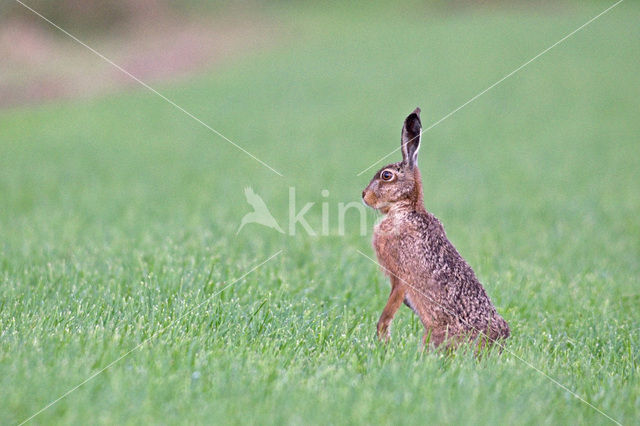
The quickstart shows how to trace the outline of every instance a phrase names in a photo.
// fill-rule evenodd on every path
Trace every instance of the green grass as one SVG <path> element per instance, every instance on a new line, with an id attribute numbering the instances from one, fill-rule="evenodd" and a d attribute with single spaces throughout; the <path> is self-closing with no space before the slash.
<path id="1" fill-rule="evenodd" d="M 96 99 L 0 113 L 0 424 L 17 424 L 151 336 L 157 336 L 35 418 L 33 422 L 77 424 L 206 423 L 606 424 L 610 421 L 517 359 L 513 354 L 533 364 L 623 424 L 638 423 L 640 408 L 640 223 L 639 16 L 638 3 L 626 2 L 424 135 L 420 158 L 427 207 L 442 220 L 452 241 L 471 264 L 513 331 L 504 351 L 478 359 L 462 352 L 452 356 L 420 351 L 421 325 L 406 307 L 399 310 L 388 346 L 375 342 L 375 324 L 386 300 L 388 285 L 378 268 L 355 250 L 371 254 L 370 235 L 360 237 L 356 215 L 349 216 L 346 236 L 338 236 L 336 221 L 331 222 L 331 236 L 285 235 L 252 224 L 236 235 L 241 216 L 249 211 L 242 190 L 251 185 L 286 227 L 288 187 L 295 186 L 299 205 L 316 201 L 307 218 L 319 230 L 321 201 L 329 201 L 333 220 L 338 202 L 357 201 L 372 172 L 355 174 L 398 145 L 402 118 L 419 104 L 424 124 L 431 124 L 608 6 L 601 2 L 530 9 L 524 6 L 457 9 L 412 7 L 266 8 L 266 17 L 287 26 L 290 36 L 281 46 L 240 59 L 194 81 L 162 88 L 163 93 L 286 175 L 277 176 L 146 90 Z M 219 290 L 282 248 L 283 253 L 218 295 Z"/>

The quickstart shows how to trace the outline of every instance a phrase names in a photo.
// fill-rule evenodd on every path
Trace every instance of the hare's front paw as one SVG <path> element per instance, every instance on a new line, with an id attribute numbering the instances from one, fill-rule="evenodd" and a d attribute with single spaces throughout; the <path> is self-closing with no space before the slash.
<path id="1" fill-rule="evenodd" d="M 390 340 L 389 322 L 384 320 L 382 317 L 378 322 L 377 325 L 377 335 L 379 340 L 386 343 Z"/>

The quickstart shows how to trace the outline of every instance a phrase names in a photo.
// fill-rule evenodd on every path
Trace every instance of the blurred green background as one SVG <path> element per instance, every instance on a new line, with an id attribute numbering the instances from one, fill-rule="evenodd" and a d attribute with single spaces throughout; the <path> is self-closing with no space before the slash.
<path id="1" fill-rule="evenodd" d="M 420 350 L 421 325 L 407 308 L 398 312 L 389 346 L 376 343 L 374 326 L 387 298 L 388 284 L 376 266 L 356 251 L 374 255 L 369 243 L 376 213 L 368 211 L 368 235 L 361 236 L 356 211 L 348 213 L 346 235 L 338 235 L 337 203 L 356 201 L 376 169 L 358 173 L 398 146 L 402 119 L 420 105 L 424 127 L 432 124 L 608 7 L 614 2 L 503 2 L 299 3 L 111 2 L 101 11 L 69 2 L 27 2 L 284 175 L 277 175 L 18 5 L 4 2 L 0 14 L 0 152 L 0 424 L 18 424 L 151 336 L 142 346 L 34 418 L 36 423 L 220 423 L 311 424 L 341 423 L 605 424 L 611 421 L 520 361 L 525 359 L 622 424 L 637 423 L 640 410 L 640 290 L 640 120 L 640 5 L 623 3 L 423 135 L 420 156 L 427 208 L 442 220 L 449 237 L 476 272 L 513 331 L 504 351 L 478 359 L 463 351 L 452 356 Z M 261 196 L 283 228 L 287 228 L 290 186 L 295 188 L 298 212 L 306 202 L 316 202 L 305 217 L 319 233 L 323 201 L 330 206 L 330 236 L 309 236 L 299 226 L 294 237 L 252 223 L 236 234 L 241 218 L 251 210 L 242 191 L 249 185 Z M 283 253 L 220 293 L 223 288 L 281 249 Z"/>

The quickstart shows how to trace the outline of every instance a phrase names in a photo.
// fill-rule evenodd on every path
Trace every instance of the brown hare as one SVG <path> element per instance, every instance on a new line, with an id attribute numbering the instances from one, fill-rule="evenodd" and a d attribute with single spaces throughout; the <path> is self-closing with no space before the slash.
<path id="1" fill-rule="evenodd" d="M 443 227 L 439 220 L 424 208 L 421 174 L 417 166 L 417 156 L 420 145 L 421 134 L 420 109 L 416 108 L 405 120 L 401 135 L 402 161 L 385 166 L 377 172 L 362 194 L 363 200 L 368 206 L 379 210 L 387 216 L 374 228 L 373 244 L 378 260 L 391 282 L 391 293 L 377 325 L 379 339 L 388 340 L 390 324 L 396 312 L 403 302 L 419 316 L 425 329 L 423 342 L 436 347 L 444 343 L 448 347 L 454 347 L 461 342 L 476 339 L 482 342 L 491 342 L 509 337 L 510 333 L 508 324 L 497 312 L 486 292 L 471 268 L 447 238 Z"/>

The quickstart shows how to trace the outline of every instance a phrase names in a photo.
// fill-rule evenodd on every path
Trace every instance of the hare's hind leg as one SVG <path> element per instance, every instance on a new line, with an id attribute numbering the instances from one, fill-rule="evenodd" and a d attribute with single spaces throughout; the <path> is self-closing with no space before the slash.
<path id="1" fill-rule="evenodd" d="M 405 295 L 405 290 L 403 286 L 399 284 L 399 280 L 395 277 L 391 277 L 391 294 L 377 324 L 377 333 L 380 340 L 388 341 L 390 336 L 389 330 L 389 326 L 395 314 L 404 301 Z"/>
<path id="2" fill-rule="evenodd" d="M 436 348 L 442 344 L 446 339 L 446 332 L 439 331 L 435 329 L 425 327 L 425 331 L 422 340 L 423 347 L 426 347 L 427 344 L 429 348 Z"/>

